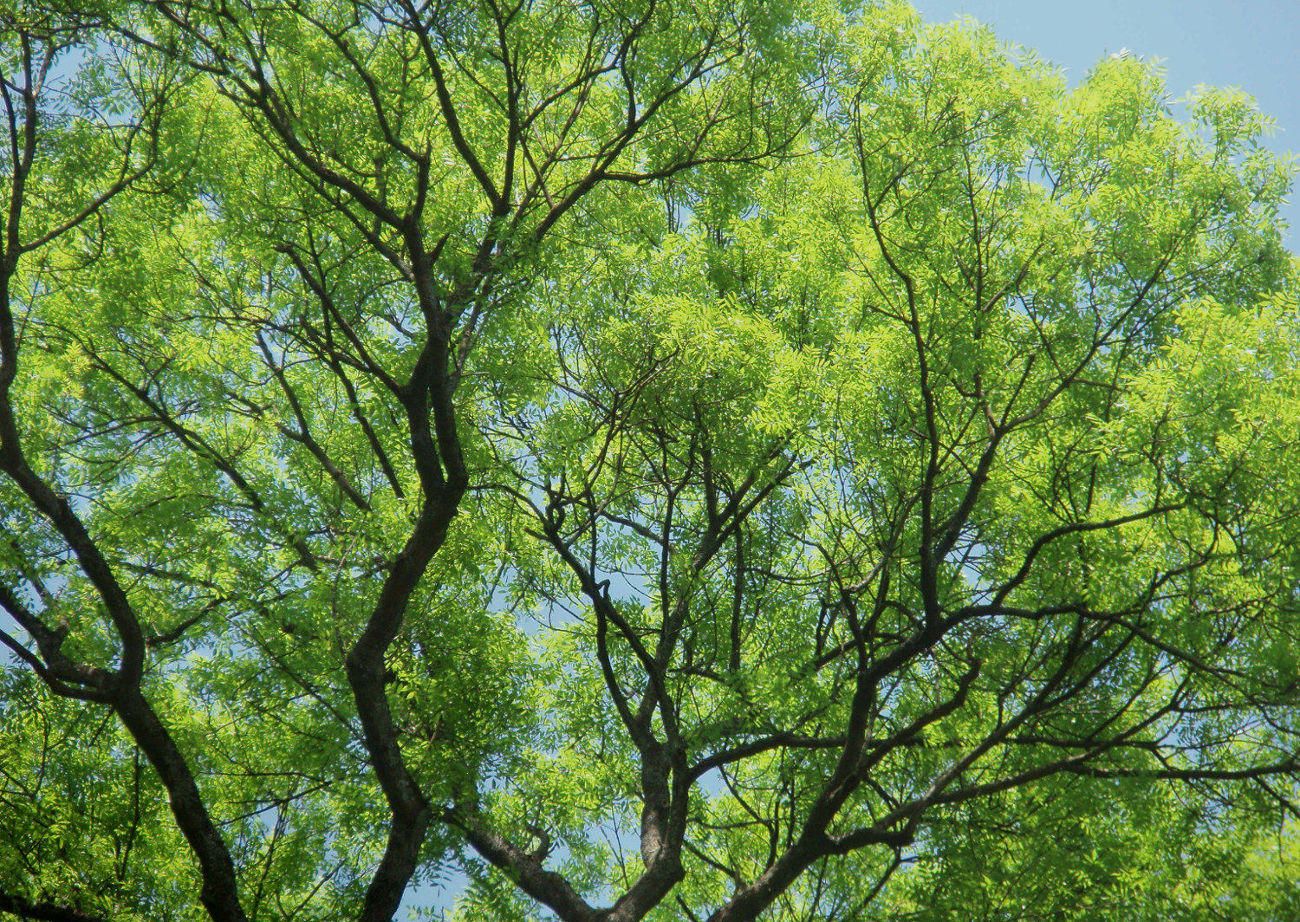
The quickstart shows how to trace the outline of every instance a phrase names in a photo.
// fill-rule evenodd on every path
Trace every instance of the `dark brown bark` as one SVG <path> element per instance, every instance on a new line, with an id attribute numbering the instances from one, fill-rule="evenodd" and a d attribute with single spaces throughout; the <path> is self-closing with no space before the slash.
<path id="1" fill-rule="evenodd" d="M 160 718 L 136 687 L 121 689 L 114 702 L 115 710 L 136 743 L 145 754 L 168 793 L 169 805 L 178 826 L 199 862 L 203 883 L 199 898 L 214 922 L 248 922 L 239 900 L 235 866 L 225 842 L 212 820 L 185 758 Z"/>

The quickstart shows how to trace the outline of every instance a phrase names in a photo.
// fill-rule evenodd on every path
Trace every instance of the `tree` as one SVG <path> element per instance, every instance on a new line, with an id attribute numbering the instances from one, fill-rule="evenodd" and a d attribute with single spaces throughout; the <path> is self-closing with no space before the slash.
<path id="1" fill-rule="evenodd" d="M 1159 905 L 1201 919 L 1219 910 L 1178 884 L 1177 868 L 1223 887 L 1234 861 L 1258 869 L 1295 788 L 1300 380 L 1294 272 L 1277 216 L 1290 168 L 1258 144 L 1268 123 L 1240 93 L 1205 90 L 1177 121 L 1153 66 L 1130 57 L 1102 61 L 1081 87 L 972 26 L 924 27 L 905 5 L 619 2 L 506 4 L 141 1 L 70 13 L 30 4 L 4 15 L 7 227 L 0 262 L 0 602 L 5 647 L 0 912 L 38 919 L 391 919 L 413 887 L 464 874 L 457 917 L 580 920 L 949 917 L 981 899 L 984 919 L 1051 905 L 1122 919 Z"/>

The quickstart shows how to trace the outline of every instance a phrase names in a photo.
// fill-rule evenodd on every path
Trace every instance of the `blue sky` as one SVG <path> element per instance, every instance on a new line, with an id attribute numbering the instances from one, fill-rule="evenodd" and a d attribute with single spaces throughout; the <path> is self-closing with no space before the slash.
<path id="1" fill-rule="evenodd" d="M 1256 98 L 1262 110 L 1277 121 L 1277 131 L 1267 142 L 1273 150 L 1300 153 L 1300 0 L 1092 0 L 1088 2 L 1045 0 L 912 0 L 913 5 L 930 21 L 946 21 L 958 16 L 969 16 L 993 27 L 1000 38 L 1035 49 L 1042 57 L 1064 67 L 1071 82 L 1080 81 L 1099 57 L 1125 48 L 1145 58 L 1159 58 L 1165 68 L 1171 97 L 1181 97 L 1198 84 L 1241 87 Z M 1292 227 L 1287 239 L 1293 253 L 1300 247 L 1300 194 L 1293 193 L 1285 214 Z"/>

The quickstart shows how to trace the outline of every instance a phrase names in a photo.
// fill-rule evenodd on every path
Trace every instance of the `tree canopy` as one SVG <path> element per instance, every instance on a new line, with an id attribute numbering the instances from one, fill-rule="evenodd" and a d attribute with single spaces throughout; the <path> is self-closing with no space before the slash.
<path id="1" fill-rule="evenodd" d="M 1261 144 L 1270 124 L 1241 91 L 1200 89 L 1177 115 L 1154 63 L 1111 55 L 1074 87 L 1052 66 L 972 24 L 925 25 L 906 4 L 724 0 L 103 0 L 71 4 L 22 0 L 0 9 L 0 79 L 5 121 L 0 221 L 0 915 L 71 922 L 450 919 L 584 922 L 907 919 L 1278 919 L 1300 913 L 1295 830 L 1300 759 L 1300 317 L 1279 207 L 1291 187 L 1291 162 Z"/>

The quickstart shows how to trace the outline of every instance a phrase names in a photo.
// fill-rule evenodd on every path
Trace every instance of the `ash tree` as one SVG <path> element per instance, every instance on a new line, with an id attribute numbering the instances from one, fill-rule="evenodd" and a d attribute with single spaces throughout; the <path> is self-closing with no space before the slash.
<path id="1" fill-rule="evenodd" d="M 0 336 L 0 915 L 49 920 L 367 920 L 419 915 L 501 920 L 998 919 L 1269 919 L 1294 910 L 1300 566 L 1300 323 L 1278 209 L 1291 184 L 1289 163 L 1260 145 L 1270 123 L 1242 92 L 1200 89 L 1176 117 L 1157 68 L 1132 56 L 1107 58 L 1074 88 L 1053 68 L 972 25 L 925 26 L 906 5 L 638 0 L 580 3 L 146 0 L 70 6 L 23 2 L 0 13 L 0 75 L 5 117 Z"/>

